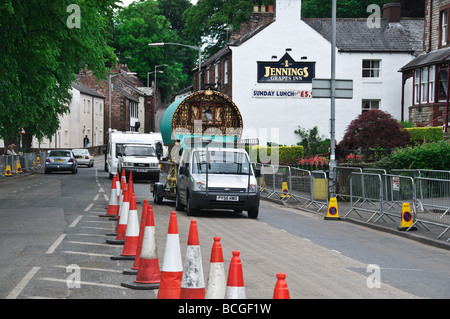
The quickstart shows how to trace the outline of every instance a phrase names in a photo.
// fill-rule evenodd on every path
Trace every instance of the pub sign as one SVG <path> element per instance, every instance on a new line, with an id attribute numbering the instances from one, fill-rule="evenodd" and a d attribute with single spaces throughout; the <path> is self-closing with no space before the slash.
<path id="1" fill-rule="evenodd" d="M 260 83 L 312 83 L 312 80 L 315 76 L 315 62 L 295 62 L 287 52 L 278 62 L 257 62 L 258 67 L 257 82 Z"/>

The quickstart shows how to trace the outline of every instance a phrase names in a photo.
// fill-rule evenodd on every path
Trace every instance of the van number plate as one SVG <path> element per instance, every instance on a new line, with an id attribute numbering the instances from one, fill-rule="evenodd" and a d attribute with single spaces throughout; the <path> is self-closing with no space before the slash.
<path id="1" fill-rule="evenodd" d="M 238 196 L 218 196 L 216 197 L 217 201 L 238 201 Z"/>

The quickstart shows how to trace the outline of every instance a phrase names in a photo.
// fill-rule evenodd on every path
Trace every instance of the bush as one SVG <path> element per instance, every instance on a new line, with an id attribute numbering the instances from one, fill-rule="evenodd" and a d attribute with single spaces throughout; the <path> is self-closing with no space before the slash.
<path id="1" fill-rule="evenodd" d="M 406 128 L 410 135 L 410 142 L 414 145 L 423 143 L 424 141 L 429 142 L 433 142 L 442 140 L 444 135 L 443 131 L 441 127 L 416 127 L 414 128 Z"/>
<path id="2" fill-rule="evenodd" d="M 374 109 L 363 113 L 351 122 L 347 128 L 343 139 L 338 145 L 343 149 L 348 149 L 353 150 L 377 147 L 401 147 L 406 145 L 409 143 L 410 135 L 389 113 Z"/>
<path id="3" fill-rule="evenodd" d="M 257 149 L 257 163 L 271 164 L 270 163 L 266 163 L 273 155 L 276 159 L 278 156 L 278 163 L 288 165 L 295 163 L 297 159 L 301 158 L 303 155 L 303 146 L 276 146 L 266 147 L 258 146 Z M 263 157 L 261 162 L 260 156 L 262 152 L 262 155 L 266 154 L 268 155 Z M 261 149 L 265 150 L 261 152 Z"/>
<path id="4" fill-rule="evenodd" d="M 403 149 L 398 149 L 389 156 L 371 165 L 374 168 L 383 168 L 389 171 L 392 169 L 421 169 L 444 170 L 450 170 L 450 142 L 446 141 L 440 141 L 438 142 L 428 143 L 412 147 L 407 147 Z"/>

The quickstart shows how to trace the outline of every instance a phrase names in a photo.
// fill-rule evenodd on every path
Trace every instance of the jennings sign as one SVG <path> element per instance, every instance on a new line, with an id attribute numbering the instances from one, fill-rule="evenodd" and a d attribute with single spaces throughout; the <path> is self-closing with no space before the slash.
<path id="1" fill-rule="evenodd" d="M 297 62 L 292 59 L 287 52 L 278 62 L 257 62 L 258 68 L 257 83 L 312 83 L 312 80 L 315 76 L 315 62 Z"/>

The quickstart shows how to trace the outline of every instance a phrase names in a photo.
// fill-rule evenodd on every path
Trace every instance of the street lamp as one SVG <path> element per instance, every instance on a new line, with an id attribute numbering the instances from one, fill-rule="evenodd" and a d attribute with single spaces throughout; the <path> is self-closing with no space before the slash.
<path id="1" fill-rule="evenodd" d="M 111 97 L 112 87 L 111 80 L 112 78 L 122 74 L 135 75 L 138 73 L 134 72 L 122 72 L 124 73 L 120 73 L 113 75 L 109 74 L 108 78 L 109 90 L 109 128 L 108 132 L 111 133 L 111 103 L 112 105 Z"/>
<path id="2" fill-rule="evenodd" d="M 198 60 L 198 67 L 199 69 L 198 74 L 199 92 L 201 89 L 201 47 L 198 47 L 184 44 L 176 43 L 167 43 L 161 42 L 163 43 L 150 43 L 147 45 L 152 46 L 160 47 L 168 44 L 171 45 L 177 45 L 190 48 L 196 50 L 198 50 L 199 57 Z"/>

